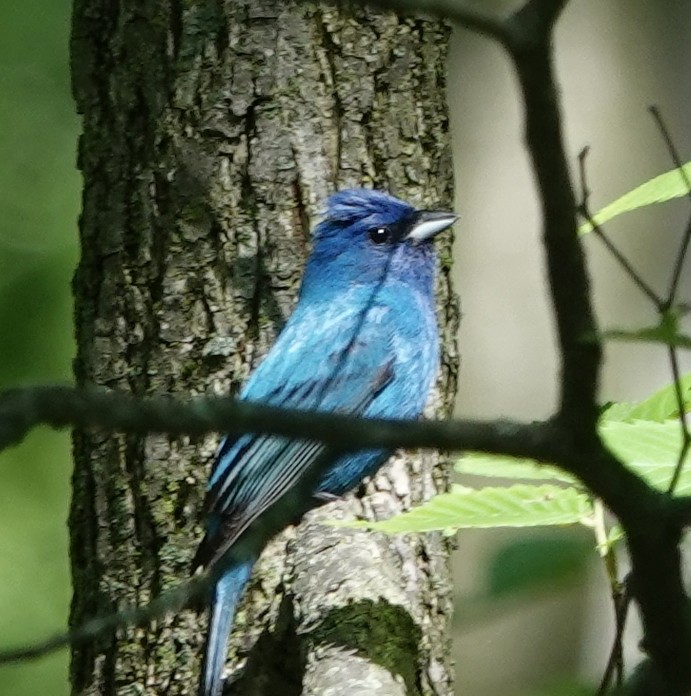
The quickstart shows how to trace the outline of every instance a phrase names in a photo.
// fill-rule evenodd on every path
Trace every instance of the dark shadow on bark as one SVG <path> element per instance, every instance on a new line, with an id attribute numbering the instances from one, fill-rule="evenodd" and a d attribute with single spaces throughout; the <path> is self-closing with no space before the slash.
<path id="1" fill-rule="evenodd" d="M 336 646 L 348 654 L 355 654 L 379 665 L 404 681 L 408 696 L 417 696 L 421 690 L 416 668 L 418 662 L 410 657 L 417 654 L 422 633 L 404 608 L 382 601 L 363 600 L 328 613 L 323 621 L 310 633 L 309 648 L 297 633 L 292 601 L 285 597 L 280 607 L 276 630 L 263 632 L 253 647 L 241 676 L 231 683 L 226 684 L 224 695 L 243 693 L 255 696 L 301 696 L 307 654 L 318 652 L 319 646 Z"/>
<path id="2" fill-rule="evenodd" d="M 278 615 L 275 627 L 262 632 L 249 655 L 244 669 L 238 679 L 226 683 L 224 693 L 227 696 L 240 693 L 255 696 L 273 696 L 277 694 L 284 696 L 301 696 L 305 666 L 305 655 L 297 634 L 292 600 L 284 596 L 278 611 Z"/>

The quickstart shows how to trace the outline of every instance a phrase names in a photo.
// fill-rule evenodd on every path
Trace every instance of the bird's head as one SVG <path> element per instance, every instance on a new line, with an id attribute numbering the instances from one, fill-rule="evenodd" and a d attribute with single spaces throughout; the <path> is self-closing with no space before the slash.
<path id="1" fill-rule="evenodd" d="M 338 290 L 344 285 L 367 284 L 381 281 L 384 275 L 394 281 L 420 284 L 422 289 L 431 291 L 435 259 L 432 241 L 436 234 L 449 227 L 458 217 L 453 213 L 437 211 L 420 210 L 384 192 L 366 189 L 353 189 L 336 192 L 328 199 L 323 219 L 314 231 L 314 246 L 309 260 L 303 285 L 319 286 L 320 292 L 329 287 Z"/>

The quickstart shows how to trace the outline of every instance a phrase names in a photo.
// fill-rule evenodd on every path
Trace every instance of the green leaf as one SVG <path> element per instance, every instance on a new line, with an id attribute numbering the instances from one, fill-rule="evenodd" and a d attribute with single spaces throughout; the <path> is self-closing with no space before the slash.
<path id="1" fill-rule="evenodd" d="M 625 421 L 630 420 L 630 414 L 633 408 L 637 407 L 637 404 L 628 402 L 616 402 L 606 407 L 606 408 L 602 413 L 600 419 L 600 423 L 607 421 Z"/>
<path id="2" fill-rule="evenodd" d="M 627 466 L 654 486 L 662 490 L 666 490 L 674 473 L 683 441 L 680 422 L 675 419 L 659 422 L 638 420 L 629 422 L 614 421 L 601 423 L 600 433 L 605 443 Z M 675 491 L 676 495 L 688 494 L 691 490 L 691 469 L 687 466 L 691 460 L 691 451 L 683 462 L 685 466 Z"/>
<path id="3" fill-rule="evenodd" d="M 508 526 L 516 527 L 586 523 L 592 515 L 592 507 L 589 497 L 574 486 L 577 479 L 555 467 L 539 464 L 530 460 L 468 452 L 456 462 L 455 469 L 462 474 L 493 478 L 538 480 L 555 480 L 572 484 L 568 489 L 552 485 L 535 485 L 519 484 L 508 487 L 492 487 L 476 489 L 455 485 L 450 493 L 437 496 L 421 506 L 391 519 L 379 522 L 364 521 L 339 525 L 373 529 L 391 533 L 422 532 L 436 530 L 452 532 L 460 528 L 474 527 L 481 528 Z M 598 430 L 605 443 L 623 463 L 655 487 L 666 491 L 674 474 L 682 444 L 681 425 L 676 417 L 678 409 L 673 385 L 668 385 L 639 403 L 612 405 L 604 411 Z M 691 494 L 691 468 L 682 471 L 675 493 L 679 495 Z M 681 377 L 680 384 L 686 409 L 691 406 L 691 372 Z M 691 463 L 691 451 L 683 464 Z"/>
<path id="4" fill-rule="evenodd" d="M 518 484 L 510 487 L 489 487 L 477 490 L 468 490 L 438 495 L 419 507 L 390 519 L 378 522 L 360 521 L 347 525 L 391 533 L 405 533 L 467 528 L 516 527 L 575 524 L 592 515 L 592 506 L 587 495 L 574 488 L 563 488 L 552 485 L 530 485 Z"/>
<path id="5" fill-rule="evenodd" d="M 495 478 L 541 480 L 557 480 L 572 484 L 576 483 L 576 478 L 554 466 L 540 464 L 530 459 L 521 459 L 481 453 L 466 453 L 458 459 L 454 467 L 456 472 L 462 474 Z"/>
<path id="6" fill-rule="evenodd" d="M 643 478 L 660 491 L 667 491 L 670 485 L 676 466 L 676 462 L 662 463 L 633 462 L 629 466 L 635 473 Z M 685 460 L 683 468 L 673 493 L 674 496 L 687 495 L 691 493 L 691 471 L 688 467 L 690 460 L 688 455 Z"/>
<path id="7" fill-rule="evenodd" d="M 620 421 L 647 420 L 661 422 L 677 417 L 679 413 L 675 384 L 673 383 L 662 388 L 647 398 L 637 403 L 620 403 L 614 404 L 603 413 L 601 423 L 608 421 Z M 691 372 L 680 377 L 680 386 L 685 413 L 691 411 Z"/>
<path id="8" fill-rule="evenodd" d="M 624 213 L 643 207 L 668 201 L 674 198 L 683 196 L 688 194 L 688 187 L 680 170 L 676 168 L 653 178 L 630 191 L 603 208 L 592 216 L 596 224 L 600 225 Z M 585 234 L 592 231 L 591 223 L 586 222 L 579 227 L 579 234 Z M 681 168 L 687 177 L 691 177 L 691 162 L 687 162 Z"/>
<path id="9" fill-rule="evenodd" d="M 623 461 L 628 464 L 638 461 L 653 463 L 662 463 L 673 462 L 677 459 L 682 441 L 680 422 L 674 418 L 661 423 L 640 420 L 628 422 L 615 421 L 602 423 L 599 429 L 600 434 L 606 444 Z"/>

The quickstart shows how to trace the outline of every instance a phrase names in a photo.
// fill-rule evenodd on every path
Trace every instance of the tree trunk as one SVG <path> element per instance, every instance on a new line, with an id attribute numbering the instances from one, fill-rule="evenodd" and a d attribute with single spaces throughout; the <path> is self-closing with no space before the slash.
<path id="1" fill-rule="evenodd" d="M 416 204 L 451 204 L 452 179 L 443 84 L 448 28 L 437 22 L 398 18 L 391 14 L 290 1 L 75 0 L 72 47 L 73 89 L 84 124 L 78 158 L 85 180 L 81 224 L 81 259 L 74 281 L 78 351 L 74 369 L 80 384 L 94 383 L 139 394 L 235 393 L 272 342 L 291 309 L 320 205 L 333 189 L 372 183 Z M 230 668 L 236 694 L 450 694 L 447 629 L 451 604 L 446 544 L 439 535 L 391 537 L 320 525 L 323 519 L 386 516 L 417 503 L 445 487 L 447 479 L 434 454 L 398 456 L 365 490 L 311 514 L 306 522 L 276 539 L 261 559 L 232 633 Z M 71 625 L 129 603 L 143 603 L 185 579 L 202 527 L 200 511 L 217 437 L 197 441 L 78 432 L 75 436 L 74 492 L 70 520 L 74 592 Z M 158 620 L 148 629 L 129 629 L 73 651 L 71 675 L 73 694 L 195 694 L 205 620 L 190 610 Z M 443 365 L 431 414 L 449 413 L 458 367 L 453 339 L 458 318 L 449 280 L 450 239 L 440 242 L 439 317 L 444 339 Z"/>

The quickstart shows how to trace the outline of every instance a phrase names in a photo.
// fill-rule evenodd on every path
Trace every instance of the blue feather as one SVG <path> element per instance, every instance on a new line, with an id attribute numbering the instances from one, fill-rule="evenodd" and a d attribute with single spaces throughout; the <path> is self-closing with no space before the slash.
<path id="1" fill-rule="evenodd" d="M 222 676 L 227 650 L 227 642 L 230 632 L 235 611 L 245 585 L 250 577 L 253 564 L 249 562 L 234 568 L 230 569 L 216 584 L 211 605 L 211 611 L 200 688 L 200 692 L 206 696 L 218 696 L 222 693 L 223 681 Z"/>
<path id="2" fill-rule="evenodd" d="M 322 222 L 315 228 L 313 249 L 305 269 L 297 307 L 269 353 L 250 378 L 241 393 L 241 399 L 285 407 L 355 414 L 367 417 L 419 418 L 436 375 L 439 353 L 434 297 L 435 253 L 430 238 L 456 220 L 452 214 L 421 211 L 383 192 L 358 189 L 338 192 L 329 198 Z M 327 451 L 322 443 L 260 434 L 247 434 L 221 443 L 209 483 L 206 505 L 209 524 L 194 561 L 195 567 L 224 567 L 224 553 L 264 510 L 293 486 L 308 466 Z M 226 643 L 237 603 L 253 566 L 249 563 L 224 570 L 211 602 L 211 622 L 200 689 L 201 696 L 219 696 Z M 334 457 L 316 488 L 314 504 L 345 493 L 376 472 L 392 453 L 386 449 L 374 449 Z M 307 510 L 295 509 L 296 521 Z"/>

